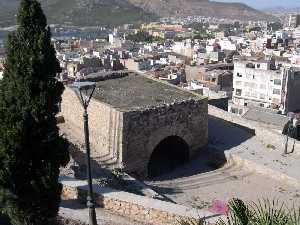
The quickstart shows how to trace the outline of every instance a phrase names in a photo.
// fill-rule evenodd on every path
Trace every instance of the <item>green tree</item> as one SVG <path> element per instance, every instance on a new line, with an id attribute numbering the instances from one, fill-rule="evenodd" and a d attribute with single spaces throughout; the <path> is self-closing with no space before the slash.
<path id="1" fill-rule="evenodd" d="M 44 14 L 38 1 L 34 0 L 22 0 L 17 19 L 18 26 L 17 31 L 9 35 L 7 43 L 7 55 L 3 77 L 0 83 L 0 205 L 3 205 L 3 212 L 8 215 L 13 225 L 48 225 L 49 221 L 56 217 L 58 211 L 62 186 L 58 182 L 59 168 L 66 165 L 69 161 L 68 146 L 68 141 L 60 136 L 55 117 L 59 109 L 58 105 L 61 100 L 61 96 L 64 89 L 63 84 L 55 79 L 56 75 L 60 70 L 59 64 L 56 58 L 54 48 L 51 43 L 51 34 Z"/>

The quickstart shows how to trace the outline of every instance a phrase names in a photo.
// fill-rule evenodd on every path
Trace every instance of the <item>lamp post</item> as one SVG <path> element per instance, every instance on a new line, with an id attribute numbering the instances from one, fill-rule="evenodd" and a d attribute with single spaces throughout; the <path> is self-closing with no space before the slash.
<path id="1" fill-rule="evenodd" d="M 70 88 L 74 90 L 82 105 L 84 110 L 83 116 L 84 126 L 85 143 L 86 151 L 87 174 L 88 185 L 87 206 L 89 209 L 89 225 L 97 225 L 95 207 L 94 199 L 93 195 L 92 178 L 91 172 L 90 153 L 89 130 L 88 125 L 88 116 L 87 109 L 91 99 L 96 87 L 96 83 L 94 82 L 74 82 L 74 83 L 70 85 Z"/>

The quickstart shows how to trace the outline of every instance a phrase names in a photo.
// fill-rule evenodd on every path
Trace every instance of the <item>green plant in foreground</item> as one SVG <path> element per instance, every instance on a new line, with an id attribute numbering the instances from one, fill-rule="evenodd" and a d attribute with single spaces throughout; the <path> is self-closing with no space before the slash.
<path id="1" fill-rule="evenodd" d="M 208 224 L 202 219 L 200 219 L 196 221 L 188 220 L 182 220 L 178 223 L 181 225 L 204 225 Z"/>
<path id="2" fill-rule="evenodd" d="M 226 219 L 219 219 L 215 225 L 300 225 L 300 207 L 296 208 L 288 209 L 285 204 L 280 202 L 276 200 L 271 201 L 269 200 L 263 200 L 256 203 L 246 203 L 239 199 L 234 199 L 229 202 L 229 213 Z M 202 219 L 198 219 L 198 223 L 191 220 L 186 220 L 178 222 L 181 225 L 202 225 L 209 224 Z"/>
<path id="3" fill-rule="evenodd" d="M 229 214 L 225 222 L 223 219 L 218 221 L 217 225 L 300 225 L 300 207 L 297 211 L 295 208 L 291 210 L 286 207 L 285 204 L 275 200 L 272 201 L 268 200 L 263 200 L 256 203 L 248 203 L 250 204 L 245 203 L 241 200 L 237 199 L 232 199 L 229 204 L 230 209 Z"/>

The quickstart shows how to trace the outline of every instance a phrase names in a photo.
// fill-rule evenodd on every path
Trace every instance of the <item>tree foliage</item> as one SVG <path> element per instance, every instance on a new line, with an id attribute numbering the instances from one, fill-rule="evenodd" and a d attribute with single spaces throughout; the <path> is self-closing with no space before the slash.
<path id="1" fill-rule="evenodd" d="M 232 199 L 229 203 L 229 213 L 225 219 L 219 219 L 216 223 L 216 225 L 300 225 L 300 207 L 298 208 L 295 207 L 291 209 L 287 208 L 285 204 L 280 202 L 276 200 L 271 201 L 269 200 L 261 200 L 256 203 L 247 203 L 239 199 Z M 180 225 L 192 225 L 196 224 L 206 225 L 210 224 L 201 218 L 197 221 L 191 220 L 184 220 L 179 222 Z"/>
<path id="2" fill-rule="evenodd" d="M 60 70 L 59 64 L 56 58 L 54 48 L 51 43 L 51 34 L 44 14 L 38 1 L 34 0 L 22 0 L 17 19 L 18 27 L 17 31 L 9 35 L 7 43 L 7 56 L 3 78 L 0 82 L 0 203 L 4 205 L 3 212 L 10 217 L 12 225 L 44 225 L 49 224 L 49 219 L 54 218 L 57 214 L 60 201 L 61 186 L 58 182 L 59 168 L 67 164 L 70 158 L 67 150 L 68 142 L 60 136 L 55 117 L 58 112 L 58 107 L 64 87 L 60 82 L 55 79 L 56 75 Z"/>
<path id="3" fill-rule="evenodd" d="M 155 37 L 144 31 L 139 31 L 135 34 L 131 34 L 127 35 L 126 39 L 129 40 L 133 41 L 134 42 L 147 42 L 149 43 L 161 41 L 164 39 L 157 37 Z"/>

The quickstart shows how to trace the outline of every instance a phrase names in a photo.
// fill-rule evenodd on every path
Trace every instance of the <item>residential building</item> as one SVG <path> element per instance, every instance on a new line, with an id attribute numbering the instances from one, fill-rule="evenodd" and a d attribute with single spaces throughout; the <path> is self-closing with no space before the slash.
<path id="1" fill-rule="evenodd" d="M 293 27 L 295 28 L 299 26 L 300 24 L 300 15 L 296 14 L 292 14 L 291 16 L 290 14 L 289 20 L 289 24 L 288 22 L 289 27 Z"/>
<path id="2" fill-rule="evenodd" d="M 240 61 L 234 63 L 233 86 L 233 96 L 228 108 L 229 112 L 240 114 L 244 114 L 250 106 L 270 108 L 279 109 L 281 105 L 282 91 L 283 78 L 283 74 L 282 70 L 277 68 L 273 62 L 269 61 Z"/>

